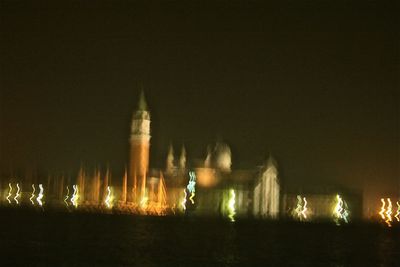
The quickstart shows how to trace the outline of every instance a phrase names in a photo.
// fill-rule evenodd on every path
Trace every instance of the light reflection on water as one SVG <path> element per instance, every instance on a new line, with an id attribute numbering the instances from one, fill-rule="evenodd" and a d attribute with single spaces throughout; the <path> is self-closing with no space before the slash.
<path id="1" fill-rule="evenodd" d="M 390 229 L 377 225 L 351 225 L 343 227 L 324 224 L 278 223 L 254 221 L 239 221 L 232 223 L 226 221 L 185 218 L 117 216 L 113 215 L 32 213 L 13 213 L 7 214 L 0 210 L 0 214 L 6 215 L 8 219 L 2 221 L 0 235 L 1 266 L 168 266 L 381 266 L 399 266 L 400 250 L 400 229 L 395 227 Z"/>

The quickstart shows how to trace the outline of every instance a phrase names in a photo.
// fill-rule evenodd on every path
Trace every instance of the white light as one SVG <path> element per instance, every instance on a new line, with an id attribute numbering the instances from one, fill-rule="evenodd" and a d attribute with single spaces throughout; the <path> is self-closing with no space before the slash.
<path id="1" fill-rule="evenodd" d="M 77 185 L 73 185 L 73 194 L 71 198 L 71 202 L 76 209 L 78 206 L 78 202 L 79 194 L 78 196 L 79 190 Z"/>
<path id="2" fill-rule="evenodd" d="M 16 184 L 17 188 L 17 191 L 15 196 L 14 199 L 17 204 L 19 204 L 18 198 L 20 197 L 20 188 L 18 183 Z"/>
<path id="3" fill-rule="evenodd" d="M 113 199 L 111 190 L 110 186 L 107 186 L 107 196 L 105 201 L 105 205 L 106 203 L 107 208 L 111 208 L 112 207 L 112 203 Z"/>
<path id="4" fill-rule="evenodd" d="M 9 185 L 9 190 L 8 194 L 6 198 L 9 203 L 10 205 L 11 203 L 10 197 L 12 196 L 12 187 L 11 183 L 7 184 Z"/>
<path id="5" fill-rule="evenodd" d="M 34 184 L 32 184 L 32 189 L 33 189 L 30 199 L 30 203 L 31 201 L 32 205 L 36 205 L 35 204 L 33 200 L 35 196 L 35 190 L 36 192 Z"/>
<path id="6" fill-rule="evenodd" d="M 41 184 L 39 184 L 39 189 L 40 189 L 37 199 L 36 199 L 39 205 L 42 206 L 43 204 L 42 199 L 44 195 L 43 194 L 44 188 L 43 190 L 43 185 Z"/>
<path id="7" fill-rule="evenodd" d="M 69 197 L 69 188 L 67 185 L 66 190 L 67 188 L 67 193 L 65 198 L 64 201 L 66 205 L 66 206 L 70 206 L 69 205 L 67 201 Z"/>
<path id="8" fill-rule="evenodd" d="M 303 211 L 302 209 L 301 213 L 304 219 L 307 219 L 306 213 L 308 209 L 307 206 L 307 202 L 305 197 L 303 198 L 304 202 Z"/>

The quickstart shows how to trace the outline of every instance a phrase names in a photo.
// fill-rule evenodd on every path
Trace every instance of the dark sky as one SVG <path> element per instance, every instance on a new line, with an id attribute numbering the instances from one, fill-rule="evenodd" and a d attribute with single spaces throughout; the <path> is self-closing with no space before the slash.
<path id="1" fill-rule="evenodd" d="M 204 157 L 207 145 L 218 140 L 226 141 L 233 150 L 233 168 L 245 168 L 260 165 L 271 150 L 278 161 L 282 177 L 291 184 L 330 183 L 379 188 L 386 192 L 398 191 L 400 175 L 399 144 L 399 7 L 371 2 L 359 4 L 344 1 L 294 1 L 278 4 L 259 1 L 200 1 L 172 2 L 97 1 L 43 2 L 1 1 L 1 77 L 0 166 L 3 173 L 35 166 L 51 171 L 74 172 L 82 162 L 89 166 L 109 164 L 116 173 L 121 172 L 127 160 L 129 128 L 132 113 L 136 107 L 141 84 L 143 84 L 152 116 L 151 167 L 163 167 L 168 144 L 172 141 L 177 151 L 184 142 L 190 160 Z"/>

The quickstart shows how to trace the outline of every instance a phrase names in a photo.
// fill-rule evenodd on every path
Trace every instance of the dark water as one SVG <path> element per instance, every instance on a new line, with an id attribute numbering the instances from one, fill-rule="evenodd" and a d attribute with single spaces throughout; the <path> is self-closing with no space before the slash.
<path id="1" fill-rule="evenodd" d="M 0 266 L 400 266 L 400 229 L 397 227 L 389 229 L 379 225 L 364 224 L 350 225 L 343 227 L 327 224 L 307 224 L 262 222 L 258 221 L 240 221 L 233 223 L 220 220 L 209 220 L 194 218 L 141 217 L 137 216 L 31 212 L 20 210 L 0 210 Z"/>

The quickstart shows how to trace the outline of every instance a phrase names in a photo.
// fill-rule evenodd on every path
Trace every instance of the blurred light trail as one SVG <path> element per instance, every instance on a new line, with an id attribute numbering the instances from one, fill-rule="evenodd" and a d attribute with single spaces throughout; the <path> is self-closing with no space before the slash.
<path id="1" fill-rule="evenodd" d="M 189 176 L 190 178 L 189 182 L 187 186 L 188 191 L 191 192 L 195 191 L 196 177 L 194 173 L 195 172 L 189 172 Z"/>
<path id="2" fill-rule="evenodd" d="M 382 197 L 381 199 L 381 203 L 382 203 L 381 209 L 379 213 L 382 219 L 385 220 L 385 213 L 386 209 L 385 208 L 385 201 Z"/>
<path id="3" fill-rule="evenodd" d="M 334 209 L 334 213 L 335 221 L 337 225 L 340 225 L 340 220 L 344 220 L 344 222 L 348 223 L 349 212 L 348 209 L 346 202 L 342 199 L 340 195 L 337 195 L 336 198 L 337 202 Z"/>
<path id="4" fill-rule="evenodd" d="M 236 213 L 235 210 L 235 202 L 236 195 L 234 189 L 231 189 L 230 192 L 230 197 L 228 203 L 228 217 L 230 218 L 231 222 L 235 222 L 235 221 L 234 217 Z"/>
<path id="5" fill-rule="evenodd" d="M 307 201 L 305 197 L 303 198 L 304 204 L 303 208 L 301 212 L 301 213 L 304 219 L 307 219 L 306 213 L 308 209 L 307 206 Z"/>
<path id="6" fill-rule="evenodd" d="M 184 189 L 183 192 L 184 192 L 184 196 L 182 200 L 181 205 L 184 211 L 185 209 L 186 211 L 186 203 L 187 199 L 186 201 L 187 196 L 186 189 Z"/>
<path id="7" fill-rule="evenodd" d="M 392 203 L 390 198 L 387 198 L 388 204 L 386 212 L 386 218 L 387 218 L 385 222 L 387 223 L 388 227 L 391 227 L 392 217 L 391 218 L 392 212 Z"/>
<path id="8" fill-rule="evenodd" d="M 342 217 L 343 206 L 343 202 L 342 198 L 338 195 L 336 197 L 337 202 L 335 207 L 334 212 L 335 217 L 340 218 Z"/>
<path id="9" fill-rule="evenodd" d="M 107 208 L 111 208 L 112 206 L 113 197 L 112 196 L 112 192 L 110 186 L 107 186 L 107 196 L 105 200 L 105 205 L 106 203 Z"/>
<path id="10" fill-rule="evenodd" d="M 395 217 L 399 223 L 400 221 L 400 202 L 398 201 L 396 202 L 397 208 L 397 212 L 395 216 Z"/>
<path id="11" fill-rule="evenodd" d="M 79 199 L 78 192 L 78 187 L 77 185 L 73 185 L 73 194 L 71 198 L 71 202 L 76 209 L 78 206 L 78 197 Z"/>
<path id="12" fill-rule="evenodd" d="M 36 185 L 32 184 L 32 189 L 33 189 L 30 199 L 29 199 L 33 206 L 34 205 L 35 205 L 34 201 L 33 200 L 35 197 L 35 190 L 36 192 L 35 186 Z"/>
<path id="13" fill-rule="evenodd" d="M 20 188 L 18 183 L 16 184 L 17 188 L 17 191 L 15 196 L 14 199 L 17 204 L 19 204 L 18 198 L 20 197 Z"/>
<path id="14" fill-rule="evenodd" d="M 300 195 L 297 195 L 297 203 L 294 216 L 295 216 L 299 219 L 301 219 L 301 213 L 303 209 L 303 203 L 302 203 L 303 201 Z"/>
<path id="15" fill-rule="evenodd" d="M 8 194 L 6 198 L 9 203 L 10 205 L 11 203 L 10 197 L 12 196 L 12 187 L 11 183 L 7 184 L 9 185 L 9 190 Z"/>
<path id="16" fill-rule="evenodd" d="M 70 194 L 69 189 L 69 187 L 68 186 L 66 187 L 67 193 L 65 197 L 64 201 L 67 207 L 68 206 L 69 206 L 68 202 L 67 201 L 69 197 L 69 192 Z"/>
<path id="17" fill-rule="evenodd" d="M 43 194 L 44 188 L 43 190 L 43 185 L 41 184 L 39 184 L 39 193 L 37 199 L 36 199 L 39 205 L 42 206 L 43 204 L 42 200 L 44 196 Z"/>
<path id="18" fill-rule="evenodd" d="M 148 192 L 145 187 L 143 190 L 143 195 L 140 202 L 140 206 L 142 209 L 146 211 L 148 208 L 149 197 L 148 196 Z"/>
<path id="19" fill-rule="evenodd" d="M 143 198 L 141 200 L 140 205 L 142 209 L 146 210 L 148 206 L 147 204 L 148 202 L 148 198 L 147 196 L 143 196 Z"/>
<path id="20" fill-rule="evenodd" d="M 347 204 L 344 200 L 343 202 L 344 206 L 342 216 L 343 219 L 347 224 L 348 222 L 349 213 Z"/>
<path id="21" fill-rule="evenodd" d="M 192 192 L 190 198 L 189 196 L 189 200 L 190 200 L 193 205 L 194 203 L 194 199 L 193 199 L 195 196 L 195 192 Z"/>
<path id="22" fill-rule="evenodd" d="M 187 187 L 188 190 L 191 195 L 190 195 L 189 199 L 193 205 L 194 203 L 194 199 L 193 199 L 195 195 L 196 178 L 195 173 L 193 172 L 189 172 L 189 175 L 190 179 L 188 184 Z"/>

